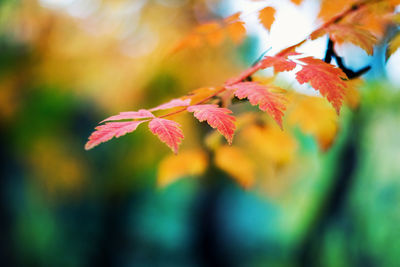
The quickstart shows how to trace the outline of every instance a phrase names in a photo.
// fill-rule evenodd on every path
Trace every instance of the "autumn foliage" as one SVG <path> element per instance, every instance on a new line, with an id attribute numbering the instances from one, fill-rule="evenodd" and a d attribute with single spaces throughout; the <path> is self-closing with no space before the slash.
<path id="1" fill-rule="evenodd" d="M 233 99 L 247 101 L 269 115 L 283 131 L 284 129 L 283 119 L 289 103 L 293 102 L 299 110 L 289 116 L 288 123 L 298 123 L 312 115 L 329 114 L 333 119 L 327 117 L 328 124 L 335 120 L 335 112 L 319 113 L 320 109 L 326 109 L 315 97 L 300 96 L 296 93 L 287 91 L 274 84 L 274 78 L 278 73 L 293 71 L 298 84 L 308 84 L 330 103 L 334 109 L 338 115 L 343 105 L 355 90 L 352 81 L 341 68 L 323 60 L 299 53 L 295 50 L 305 43 L 327 35 L 336 47 L 344 43 L 351 43 L 365 50 L 367 54 L 372 55 L 375 46 L 383 35 L 383 31 L 390 25 L 399 23 L 399 18 L 394 12 L 395 7 L 400 1 L 392 0 L 376 0 L 342 1 L 324 0 L 321 4 L 319 16 L 322 25 L 301 41 L 273 55 L 266 56 L 236 76 L 215 87 L 200 88 L 181 97 L 147 110 L 123 112 L 103 120 L 89 138 L 85 148 L 90 149 L 115 137 L 119 137 L 134 131 L 142 124 L 148 124 L 149 130 L 176 153 L 184 137 L 180 124 L 172 120 L 171 116 L 184 112 L 190 112 L 199 122 L 205 122 L 224 136 L 229 145 L 233 142 L 235 131 L 238 127 L 237 119 L 230 109 Z M 246 26 L 241 17 L 245 14 L 237 13 L 219 21 L 215 20 L 198 26 L 172 48 L 170 56 L 184 49 L 195 49 L 204 45 L 219 46 L 224 40 L 229 39 L 236 43 L 242 42 L 246 34 Z M 230 174 L 229 163 L 232 157 L 238 159 L 244 168 L 232 174 L 241 183 L 252 183 L 251 178 L 245 178 L 253 173 L 252 162 L 245 157 L 238 147 L 222 146 L 216 153 L 216 163 Z M 311 123 L 300 123 L 301 129 L 316 136 L 321 148 L 327 149 L 333 141 L 337 128 L 334 123 L 327 126 L 329 133 L 321 134 L 321 129 Z M 267 31 L 271 31 L 275 18 L 276 9 L 269 4 L 254 14 Z M 257 72 L 272 67 L 274 76 L 266 81 L 256 80 L 254 76 Z M 400 44 L 399 34 L 390 43 L 387 54 L 389 57 L 397 50 Z M 203 168 L 203 163 L 195 169 L 189 168 L 189 172 L 197 173 Z M 258 135 L 265 132 L 254 127 L 252 134 Z M 191 152 L 190 155 L 205 160 L 202 154 Z M 292 0 L 293 4 L 300 5 L 302 0 Z M 266 135 L 274 134 L 274 130 L 267 130 Z M 166 179 L 171 180 L 174 175 L 169 175 Z M 172 158 L 168 160 L 176 164 Z M 317 113 L 312 113 L 313 108 Z"/>

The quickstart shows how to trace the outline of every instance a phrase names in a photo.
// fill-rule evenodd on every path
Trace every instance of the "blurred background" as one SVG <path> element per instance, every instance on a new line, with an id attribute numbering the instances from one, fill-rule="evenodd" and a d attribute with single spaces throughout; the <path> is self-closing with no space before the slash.
<path id="1" fill-rule="evenodd" d="M 200 87 L 218 85 L 248 67 L 265 51 L 272 54 L 303 39 L 320 23 L 317 19 L 319 0 L 305 0 L 299 7 L 288 1 L 200 0 L 1 0 L 0 5 L 0 154 L 1 173 L 0 186 L 1 243 L 0 256 L 2 266 L 280 266 L 398 266 L 400 261 L 400 100 L 399 51 L 385 63 L 386 38 L 376 49 L 375 56 L 370 56 L 353 45 L 343 45 L 339 50 L 349 68 L 356 69 L 371 65 L 361 88 L 355 92 L 338 119 L 328 103 L 316 96 L 307 98 L 297 94 L 285 120 L 285 131 L 281 132 L 267 117 L 248 105 L 239 103 L 233 107 L 235 114 L 252 109 L 258 118 L 240 116 L 241 127 L 231 148 L 223 145 L 210 128 L 185 115 L 174 118 L 182 124 L 185 136 L 178 165 L 169 149 L 143 127 L 132 133 L 85 152 L 84 145 L 97 123 L 106 117 L 125 111 L 152 107 Z M 171 55 L 173 46 L 197 25 L 211 20 L 223 18 L 242 10 L 248 33 L 243 40 L 227 40 L 219 46 L 190 47 Z M 278 10 L 271 32 L 267 34 L 251 13 L 271 2 Z M 300 51 L 321 58 L 325 55 L 327 39 L 322 38 L 302 47 Z M 294 84 L 289 73 L 280 78 L 285 89 L 315 96 L 312 89 Z"/>

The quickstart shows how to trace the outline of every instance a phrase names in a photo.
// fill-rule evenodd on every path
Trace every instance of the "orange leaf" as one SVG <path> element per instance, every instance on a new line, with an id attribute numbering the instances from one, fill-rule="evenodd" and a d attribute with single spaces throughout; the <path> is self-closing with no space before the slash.
<path id="1" fill-rule="evenodd" d="M 283 112 L 286 108 L 284 103 L 287 101 L 283 95 L 276 93 L 271 92 L 270 89 L 281 89 L 271 86 L 266 86 L 256 82 L 243 82 L 232 85 L 230 88 L 235 89 L 235 94 L 239 99 L 248 98 L 250 103 L 253 105 L 259 105 L 259 107 L 262 111 L 266 111 L 278 124 L 282 129 L 282 117 L 284 114 Z"/>
<path id="2" fill-rule="evenodd" d="M 234 123 L 236 118 L 227 114 L 233 113 L 228 109 L 224 108 L 220 108 L 216 105 L 205 104 L 207 105 L 200 105 L 190 106 L 188 109 L 189 112 L 194 112 L 194 116 L 201 122 L 206 121 L 212 127 L 217 129 L 227 140 L 230 145 L 232 143 L 233 135 L 236 127 Z"/>
<path id="3" fill-rule="evenodd" d="M 246 29 L 244 26 L 244 22 L 240 20 L 240 18 L 241 12 L 238 12 L 224 19 L 224 21 L 226 25 L 226 29 L 231 39 L 236 43 L 240 43 L 244 38 L 246 33 Z"/>
<path id="4" fill-rule="evenodd" d="M 297 5 L 300 5 L 301 4 L 303 0 L 291 0 L 291 2 Z"/>
<path id="5" fill-rule="evenodd" d="M 204 87 L 192 91 L 190 92 L 185 96 L 181 99 L 190 99 L 192 104 L 196 104 L 206 98 L 218 91 L 221 88 L 215 87 Z"/>
<path id="6" fill-rule="evenodd" d="M 172 150 L 176 155 L 178 151 L 178 147 L 184 137 L 182 132 L 178 123 L 170 120 L 158 118 L 155 118 L 150 121 L 149 126 L 150 131 L 155 135 L 163 142 L 167 144 Z"/>
<path id="7" fill-rule="evenodd" d="M 389 43 L 388 49 L 387 51 L 387 55 L 386 57 L 388 58 L 399 49 L 400 45 L 400 34 L 397 34 Z"/>
<path id="8" fill-rule="evenodd" d="M 322 0 L 320 12 L 319 11 L 318 17 L 324 19 L 322 20 L 327 21 L 331 19 L 335 16 L 342 12 L 351 7 L 351 5 L 358 1 L 356 0 Z"/>
<path id="9" fill-rule="evenodd" d="M 345 102 L 350 108 L 354 110 L 358 108 L 360 104 L 360 97 L 361 99 L 359 88 L 363 83 L 363 80 L 359 79 L 351 79 L 353 80 L 346 81 L 347 87 L 345 91 L 345 99 L 344 97 Z"/>
<path id="10" fill-rule="evenodd" d="M 300 84 L 308 82 L 310 83 L 312 87 L 320 92 L 322 96 L 326 97 L 331 104 L 333 105 L 337 112 L 339 114 L 343 99 L 345 94 L 344 90 L 347 86 L 343 80 L 346 80 L 347 78 L 346 74 L 340 69 L 319 59 L 311 57 L 300 58 L 299 60 L 308 65 L 302 65 L 302 70 L 296 73 L 296 78 Z"/>
<path id="11" fill-rule="evenodd" d="M 259 19 L 262 25 L 269 31 L 270 31 L 272 25 L 275 19 L 274 15 L 275 15 L 276 10 L 272 7 L 266 7 L 259 11 Z"/>
<path id="12" fill-rule="evenodd" d="M 223 41 L 225 36 L 221 25 L 217 22 L 208 22 L 210 23 L 203 24 L 196 27 L 195 32 L 196 32 L 204 37 L 210 45 L 216 46 L 221 44 Z"/>
<path id="13" fill-rule="evenodd" d="M 325 34 L 326 33 L 330 35 L 330 37 L 335 43 L 340 44 L 347 42 L 353 43 L 353 44 L 358 46 L 364 50 L 370 55 L 372 55 L 374 46 L 377 42 L 377 38 L 373 35 L 367 30 L 361 27 L 355 25 L 349 24 L 334 24 L 315 32 L 311 35 L 311 39 L 313 40 Z"/>
<path id="14" fill-rule="evenodd" d="M 259 63 L 261 64 L 260 68 L 264 69 L 270 67 L 274 67 L 274 71 L 277 72 L 291 71 L 292 70 L 296 67 L 296 63 L 291 60 L 288 59 L 288 56 L 296 55 L 300 55 L 299 54 L 295 52 L 291 52 L 287 54 L 282 56 L 279 55 L 271 57 L 272 56 L 267 56 Z"/>

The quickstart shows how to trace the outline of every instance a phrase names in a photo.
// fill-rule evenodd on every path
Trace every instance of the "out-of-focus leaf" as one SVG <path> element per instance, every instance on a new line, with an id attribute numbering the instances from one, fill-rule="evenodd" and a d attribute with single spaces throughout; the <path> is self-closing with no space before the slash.
<path id="1" fill-rule="evenodd" d="M 389 43 L 389 45 L 387 50 L 386 57 L 387 59 L 399 49 L 400 45 L 400 34 L 397 34 Z"/>
<path id="2" fill-rule="evenodd" d="M 330 37 L 335 43 L 340 44 L 347 42 L 349 42 L 360 47 L 370 55 L 372 55 L 374 46 L 377 42 L 377 38 L 364 28 L 353 24 L 333 24 L 313 33 L 311 36 L 312 40 L 316 39 L 321 36 L 328 33 Z"/>
<path id="3" fill-rule="evenodd" d="M 208 163 L 207 155 L 201 150 L 186 150 L 181 152 L 177 155 L 169 155 L 164 158 L 161 162 L 159 166 L 157 181 L 158 186 L 165 187 L 179 179 L 188 176 L 198 176 L 203 174 L 207 167 Z"/>
<path id="4" fill-rule="evenodd" d="M 319 11 L 318 17 L 324 20 L 325 21 L 327 21 L 331 19 L 335 16 L 347 9 L 353 4 L 358 1 L 356 0 L 334 0 L 336 1 L 330 0 L 322 0 L 321 4 L 320 13 Z"/>
<path id="5" fill-rule="evenodd" d="M 364 81 L 360 79 L 351 79 L 353 80 L 346 81 L 347 87 L 345 91 L 345 95 L 344 100 L 347 105 L 352 109 L 354 110 L 358 108 L 360 104 L 360 98 L 361 98 L 359 89 L 363 83 Z"/>
<path id="6" fill-rule="evenodd" d="M 233 178 L 240 184 L 244 187 L 247 188 L 251 187 L 254 183 L 255 179 L 255 167 L 252 160 L 246 156 L 244 152 L 240 148 L 236 147 L 227 146 L 223 146 L 218 148 L 215 152 L 215 164 L 221 169 L 227 173 Z"/>
<path id="7" fill-rule="evenodd" d="M 294 126 L 298 125 L 305 134 L 309 134 L 315 137 L 321 149 L 326 150 L 331 146 L 338 132 L 338 117 L 334 110 L 323 98 L 306 96 L 294 95 L 293 106 L 288 115 L 288 124 Z"/>
<path id="8" fill-rule="evenodd" d="M 253 124 L 245 128 L 241 134 L 242 137 L 248 145 L 247 149 L 250 150 L 257 159 L 253 159 L 257 162 L 263 161 L 265 165 L 272 164 L 276 166 L 280 166 L 289 163 L 294 158 L 297 147 L 296 139 L 287 131 L 283 131 L 277 127 L 271 124 L 262 126 Z"/>
<path id="9" fill-rule="evenodd" d="M 246 34 L 246 29 L 244 26 L 244 22 L 240 20 L 240 16 L 241 14 L 242 13 L 238 12 L 225 19 L 224 21 L 227 25 L 226 28 L 229 35 L 232 40 L 236 43 L 240 43 L 244 38 Z"/>

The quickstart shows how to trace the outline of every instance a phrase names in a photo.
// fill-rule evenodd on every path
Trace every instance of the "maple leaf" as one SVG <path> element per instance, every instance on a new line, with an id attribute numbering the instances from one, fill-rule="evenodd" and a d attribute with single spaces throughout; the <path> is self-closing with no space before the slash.
<path id="1" fill-rule="evenodd" d="M 333 24 L 327 27 L 326 27 L 314 32 L 311 36 L 312 40 L 316 39 L 325 34 L 329 34 L 331 39 L 337 44 L 341 44 L 345 42 L 349 42 L 354 44 L 366 51 L 369 55 L 373 55 L 373 47 L 377 42 L 377 38 L 373 35 L 367 30 L 359 26 L 350 24 Z"/>
<path id="2" fill-rule="evenodd" d="M 286 108 L 285 105 L 286 99 L 283 95 L 269 91 L 269 89 L 281 89 L 276 87 L 263 85 L 257 82 L 243 82 L 232 85 L 228 88 L 236 90 L 234 93 L 239 99 L 248 98 L 250 103 L 253 105 L 259 105 L 259 107 L 262 111 L 266 111 L 278 124 L 282 129 L 282 120 L 283 112 Z"/>
<path id="3" fill-rule="evenodd" d="M 144 109 L 142 109 L 138 111 L 134 111 L 122 112 L 118 115 L 115 115 L 107 118 L 100 122 L 100 123 L 108 121 L 120 120 L 129 119 L 137 119 L 152 118 L 156 117 L 149 111 Z"/>
<path id="4" fill-rule="evenodd" d="M 272 7 L 266 7 L 259 11 L 259 19 L 262 25 L 269 31 L 270 31 L 272 25 L 275 19 L 274 14 L 275 16 L 276 10 Z"/>
<path id="5" fill-rule="evenodd" d="M 234 121 L 235 123 L 235 118 L 229 114 L 233 112 L 228 109 L 219 107 L 216 105 L 206 104 L 204 105 L 198 105 L 190 106 L 187 110 L 190 112 L 194 112 L 194 116 L 201 122 L 206 121 L 212 127 L 217 129 L 227 140 L 230 145 L 232 143 L 233 135 L 236 127 Z"/>
<path id="6" fill-rule="evenodd" d="M 178 147 L 184 137 L 184 136 L 180 128 L 180 124 L 174 121 L 169 120 L 160 118 L 155 118 L 150 121 L 149 126 L 150 131 L 155 135 L 163 142 L 167 144 L 172 150 L 176 155 L 178 151 Z"/>
<path id="7" fill-rule="evenodd" d="M 108 141 L 114 137 L 118 138 L 119 137 L 131 132 L 135 131 L 139 125 L 148 120 L 144 120 L 140 121 L 117 122 L 110 122 L 100 126 L 96 127 L 96 131 L 91 134 L 88 141 L 85 146 L 85 150 L 89 150 L 101 143 Z"/>
<path id="8" fill-rule="evenodd" d="M 149 111 L 153 111 L 169 109 L 177 107 L 182 107 L 189 106 L 191 102 L 191 99 L 172 99 L 172 100 L 166 103 L 160 105 L 154 108 L 150 109 L 149 110 Z"/>
<path id="9" fill-rule="evenodd" d="M 271 56 L 273 57 L 269 56 L 264 57 L 264 59 L 260 61 L 260 68 L 263 69 L 270 67 L 274 67 L 274 71 L 277 72 L 291 71 L 292 70 L 296 67 L 296 63 L 288 58 L 288 56 L 296 55 L 300 54 L 295 52 L 290 52 L 290 53 L 283 55 Z"/>
<path id="10" fill-rule="evenodd" d="M 296 77 L 297 81 L 301 84 L 308 82 L 310 83 L 312 87 L 320 92 L 322 96 L 326 97 L 336 110 L 337 113 L 339 114 L 345 93 L 344 90 L 347 86 L 344 80 L 348 80 L 346 74 L 340 69 L 319 59 L 311 57 L 300 58 L 299 60 L 307 64 L 302 66 L 302 70 L 296 73 Z"/>
<path id="11" fill-rule="evenodd" d="M 229 86 L 240 82 L 244 80 L 259 70 L 264 69 L 270 67 L 274 67 L 274 71 L 276 72 L 291 71 L 296 67 L 296 63 L 288 58 L 288 56 L 299 55 L 299 53 L 287 50 L 287 53 L 283 53 L 282 55 L 270 56 L 265 56 L 262 60 L 258 62 L 253 66 L 244 71 L 237 76 L 229 79 L 225 83 L 225 85 Z"/>

